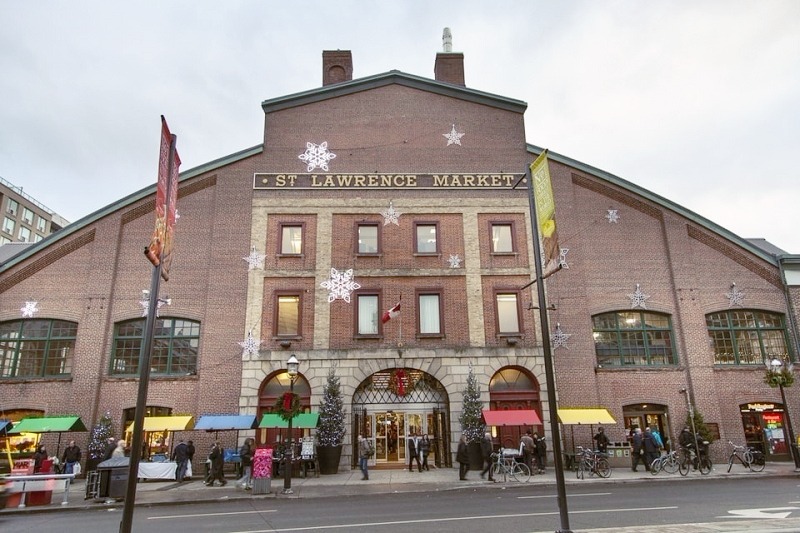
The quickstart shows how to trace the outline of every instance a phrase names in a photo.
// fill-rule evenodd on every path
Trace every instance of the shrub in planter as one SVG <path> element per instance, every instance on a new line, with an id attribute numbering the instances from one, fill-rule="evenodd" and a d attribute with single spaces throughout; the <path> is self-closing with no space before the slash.
<path id="1" fill-rule="evenodd" d="M 319 424 L 317 430 L 317 452 L 320 463 L 320 474 L 336 474 L 338 470 L 344 437 L 346 432 L 344 404 L 339 377 L 335 374 L 336 368 L 333 364 L 329 371 L 323 394 L 319 415 Z"/>

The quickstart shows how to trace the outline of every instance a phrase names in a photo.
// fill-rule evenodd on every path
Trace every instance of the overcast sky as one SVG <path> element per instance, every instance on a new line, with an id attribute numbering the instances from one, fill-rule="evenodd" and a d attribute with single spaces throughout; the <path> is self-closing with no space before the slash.
<path id="1" fill-rule="evenodd" d="M 442 28 L 451 27 L 454 52 L 464 52 L 466 87 L 528 102 L 526 140 L 631 181 L 686 207 L 741 236 L 762 237 L 789 252 L 800 254 L 800 89 L 800 0 L 562 1 L 272 1 L 136 1 L 0 1 L 0 175 L 72 222 L 156 181 L 160 114 L 167 116 L 186 170 L 262 142 L 263 100 L 321 87 L 321 51 L 333 49 L 352 50 L 355 79 L 394 70 L 433 79 L 434 55 L 442 49 Z"/>

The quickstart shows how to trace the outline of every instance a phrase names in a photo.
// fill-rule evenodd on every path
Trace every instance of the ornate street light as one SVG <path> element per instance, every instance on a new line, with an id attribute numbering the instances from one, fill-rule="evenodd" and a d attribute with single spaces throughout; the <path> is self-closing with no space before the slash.
<path id="1" fill-rule="evenodd" d="M 293 417 L 288 418 L 288 447 L 284 454 L 284 485 L 283 494 L 292 494 L 291 483 L 292 466 L 294 449 L 292 442 L 292 429 Z M 293 353 L 287 361 L 287 372 L 290 382 L 290 395 L 293 400 L 294 394 L 293 390 L 295 381 L 297 377 L 299 368 L 299 361 Z"/>
<path id="2" fill-rule="evenodd" d="M 789 442 L 789 451 L 796 468 L 800 470 L 800 460 L 796 448 L 797 445 L 792 427 L 788 405 L 786 399 L 784 388 L 792 385 L 794 381 L 793 364 L 789 361 L 784 361 L 784 359 L 775 357 L 767 363 L 767 370 L 764 382 L 773 388 L 778 387 L 780 391 L 784 410 L 785 420 Z"/>

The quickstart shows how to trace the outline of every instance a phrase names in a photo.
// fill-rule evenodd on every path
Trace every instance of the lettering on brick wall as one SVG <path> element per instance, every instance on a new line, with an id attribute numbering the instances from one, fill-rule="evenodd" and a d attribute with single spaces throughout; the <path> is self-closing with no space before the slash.
<path id="1" fill-rule="evenodd" d="M 519 179 L 522 174 L 409 174 L 399 173 L 377 174 L 322 174 L 254 173 L 253 189 L 314 189 L 321 190 L 359 188 L 412 189 L 461 189 L 466 188 L 489 189 L 510 189 Z"/>

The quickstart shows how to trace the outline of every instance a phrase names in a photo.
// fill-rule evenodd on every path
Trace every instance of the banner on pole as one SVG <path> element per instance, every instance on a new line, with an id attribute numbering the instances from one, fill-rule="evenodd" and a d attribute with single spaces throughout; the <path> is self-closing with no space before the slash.
<path id="1" fill-rule="evenodd" d="M 544 150 L 540 155 L 530 166 L 530 172 L 539 229 L 539 236 L 542 240 L 544 264 L 547 266 L 553 264 L 558 265 L 560 252 L 555 217 L 555 202 L 549 170 L 549 165 L 547 155 L 548 151 Z"/>

